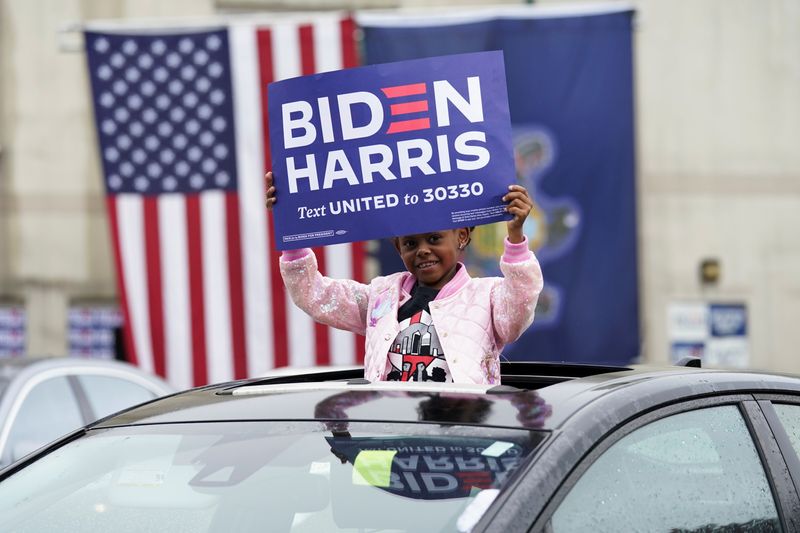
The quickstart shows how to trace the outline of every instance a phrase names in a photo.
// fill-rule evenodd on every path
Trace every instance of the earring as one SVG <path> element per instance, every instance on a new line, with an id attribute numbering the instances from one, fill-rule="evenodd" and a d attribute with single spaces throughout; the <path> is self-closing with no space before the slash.
<path id="1" fill-rule="evenodd" d="M 465 246 L 465 244 L 464 242 L 460 242 L 458 248 L 459 250 L 463 250 Z"/>

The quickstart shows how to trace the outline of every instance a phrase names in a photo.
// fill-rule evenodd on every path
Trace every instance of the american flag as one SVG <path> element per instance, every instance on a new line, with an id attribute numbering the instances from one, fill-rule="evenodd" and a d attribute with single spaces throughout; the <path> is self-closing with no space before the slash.
<path id="1" fill-rule="evenodd" d="M 260 375 L 274 367 L 325 364 L 357 364 L 363 360 L 363 341 L 353 335 L 316 324 L 288 300 L 278 269 L 278 254 L 272 244 L 272 222 L 264 206 L 263 173 L 271 167 L 266 110 L 267 84 L 280 79 L 355 66 L 357 61 L 354 20 L 338 14 L 322 14 L 307 23 L 285 18 L 268 24 L 242 20 L 211 28 L 183 28 L 172 31 L 133 31 L 93 28 L 84 32 L 122 311 L 126 351 L 131 361 L 162 376 L 179 388 Z M 363 279 L 363 244 L 346 244 L 316 250 L 323 272 L 334 277 Z"/>

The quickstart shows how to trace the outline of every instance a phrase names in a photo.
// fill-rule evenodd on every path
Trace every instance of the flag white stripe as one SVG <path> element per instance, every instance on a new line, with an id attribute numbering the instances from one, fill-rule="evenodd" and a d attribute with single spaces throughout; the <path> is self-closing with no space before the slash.
<path id="1" fill-rule="evenodd" d="M 192 344 L 190 326 L 191 322 L 188 266 L 188 251 L 185 201 L 181 195 L 160 195 L 158 202 L 163 306 L 166 361 L 166 379 L 175 387 L 180 390 L 193 387 L 192 368 Z"/>
<path id="2" fill-rule="evenodd" d="M 269 330 L 273 321 L 273 315 L 269 300 L 269 288 L 271 284 L 271 271 L 267 263 L 269 244 L 264 203 L 265 194 L 262 177 L 264 172 L 263 139 L 261 115 L 253 111 L 262 106 L 256 35 L 256 28 L 250 24 L 241 24 L 230 27 L 230 42 L 236 142 L 237 171 L 239 183 L 240 221 L 243 261 L 246 348 L 248 359 L 248 377 L 260 376 L 274 366 L 274 343 Z"/>
<path id="3" fill-rule="evenodd" d="M 313 22 L 315 65 L 317 72 L 326 72 L 342 69 L 342 56 L 340 22 L 341 18 L 330 16 L 321 16 Z"/>
<path id="4" fill-rule="evenodd" d="M 202 247 L 205 331 L 206 337 L 206 358 L 209 383 L 231 380 L 233 377 L 233 359 L 229 284 L 228 271 L 228 252 L 226 230 L 226 219 L 225 192 L 215 190 L 201 193 L 200 199 Z"/>
<path id="5" fill-rule="evenodd" d="M 141 196 L 130 194 L 121 194 L 116 197 L 120 251 L 123 268 L 123 278 L 128 302 L 129 312 L 139 367 L 146 371 L 153 372 L 154 368 L 150 327 L 149 320 L 147 275 L 144 236 L 143 200 Z"/>
<path id="6" fill-rule="evenodd" d="M 295 306 L 286 292 L 285 302 L 287 313 L 287 325 L 289 357 L 289 366 L 306 367 L 316 365 L 316 349 L 314 343 L 315 336 L 313 320 L 299 308 Z M 276 81 L 301 75 L 300 42 L 298 24 L 292 23 L 279 23 L 274 26 L 272 31 L 273 39 L 273 56 L 274 74 Z"/>
<path id="7" fill-rule="evenodd" d="M 332 365 L 351 365 L 355 363 L 355 334 L 334 328 L 329 328 L 330 349 L 331 353 L 330 361 Z M 330 277 L 340 279 L 353 279 L 351 252 L 351 244 L 339 244 L 326 247 L 325 251 L 326 259 L 326 268 Z"/>
<path id="8" fill-rule="evenodd" d="M 278 23 L 272 27 L 273 59 L 275 81 L 281 80 L 298 76 L 302 74 L 300 54 L 300 43 L 298 25 L 291 23 Z"/>

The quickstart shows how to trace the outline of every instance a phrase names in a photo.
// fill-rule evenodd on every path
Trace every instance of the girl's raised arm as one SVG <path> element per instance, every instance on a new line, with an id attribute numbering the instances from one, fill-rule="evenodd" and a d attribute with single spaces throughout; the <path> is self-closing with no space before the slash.
<path id="1" fill-rule="evenodd" d="M 520 243 L 524 241 L 523 225 L 533 206 L 533 203 L 525 187 L 518 185 L 510 185 L 508 193 L 503 197 L 503 201 L 507 203 L 506 211 L 512 214 L 514 218 L 507 222 L 508 239 L 512 243 Z"/>

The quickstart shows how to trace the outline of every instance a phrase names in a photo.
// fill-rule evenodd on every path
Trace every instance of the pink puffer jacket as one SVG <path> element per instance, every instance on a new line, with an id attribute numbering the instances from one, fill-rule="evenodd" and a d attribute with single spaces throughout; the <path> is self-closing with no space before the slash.
<path id="1" fill-rule="evenodd" d="M 504 345 L 517 339 L 533 320 L 536 303 L 543 284 L 541 269 L 535 256 L 528 248 L 527 241 L 513 245 L 506 240 L 506 248 L 499 265 L 504 277 L 472 278 L 462 264 L 453 278 L 428 306 L 454 383 L 499 384 L 499 357 Z M 295 304 L 319 322 L 366 336 L 365 377 L 372 381 L 385 380 L 389 367 L 388 354 L 391 344 L 400 330 L 397 317 L 398 308 L 408 299 L 415 280 L 410 273 L 406 272 L 375 278 L 369 285 L 350 280 L 336 280 L 322 276 L 318 271 L 316 257 L 309 248 L 284 253 L 281 259 L 281 270 L 284 281 Z"/>

